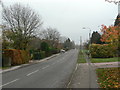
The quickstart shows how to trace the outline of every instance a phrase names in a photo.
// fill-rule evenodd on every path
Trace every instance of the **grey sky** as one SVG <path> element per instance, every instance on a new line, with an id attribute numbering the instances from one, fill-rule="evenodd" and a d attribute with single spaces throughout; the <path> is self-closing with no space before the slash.
<path id="1" fill-rule="evenodd" d="M 82 29 L 83 27 L 87 27 L 91 28 L 92 31 L 99 31 L 100 27 L 97 26 L 101 26 L 99 25 L 104 24 L 108 26 L 114 24 L 114 20 L 116 17 L 118 13 L 118 6 L 112 3 L 105 2 L 105 0 L 2 0 L 6 6 L 11 5 L 17 2 L 19 2 L 25 5 L 28 5 L 33 9 L 40 14 L 44 23 L 43 27 L 49 27 L 57 28 L 59 32 L 60 32 L 62 36 L 70 37 L 73 40 L 78 44 L 79 44 L 80 36 L 82 36 L 83 41 L 88 39 L 89 29 Z"/>

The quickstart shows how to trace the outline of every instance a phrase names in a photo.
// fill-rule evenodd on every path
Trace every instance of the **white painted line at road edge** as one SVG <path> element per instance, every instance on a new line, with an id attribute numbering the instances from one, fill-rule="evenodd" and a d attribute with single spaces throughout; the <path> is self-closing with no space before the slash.
<path id="1" fill-rule="evenodd" d="M 18 80 L 20 79 L 16 79 L 12 81 L 2 85 L 0 87 L 2 87 L 12 83 L 17 81 Z"/>
<path id="2" fill-rule="evenodd" d="M 40 70 L 36 70 L 32 72 L 26 75 L 28 76 L 39 71 Z"/>
<path id="3" fill-rule="evenodd" d="M 74 74 L 72 74 L 71 79 L 68 84 L 67 87 L 68 89 L 70 84 L 71 84 L 71 80 L 73 79 Z M 73 73 L 75 73 L 78 67 L 78 64 L 77 64 L 75 69 Z"/>

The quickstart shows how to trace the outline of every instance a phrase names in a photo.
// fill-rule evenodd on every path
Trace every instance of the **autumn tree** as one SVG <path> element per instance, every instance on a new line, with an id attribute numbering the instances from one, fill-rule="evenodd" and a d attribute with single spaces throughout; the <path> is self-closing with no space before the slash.
<path id="1" fill-rule="evenodd" d="M 120 27 L 118 26 L 110 26 L 108 27 L 104 25 L 102 25 L 102 29 L 101 30 L 103 34 L 102 35 L 101 41 L 104 42 L 105 42 L 112 45 L 114 49 L 115 47 L 118 51 L 119 56 L 120 54 Z"/>
<path id="2" fill-rule="evenodd" d="M 9 7 L 4 7 L 2 13 L 2 17 L 3 21 L 2 21 L 4 26 L 6 26 L 6 27 L 2 29 L 8 31 L 12 34 L 10 35 L 8 35 L 7 37 L 12 43 L 13 41 L 14 46 L 13 44 L 14 47 L 12 48 L 19 49 L 27 49 L 28 45 L 28 44 L 35 34 L 34 34 L 36 30 L 40 29 L 39 28 L 42 24 L 42 23 L 41 19 L 38 14 L 29 7 L 28 6 L 24 6 L 19 4 L 15 4 Z"/>
<path id="3" fill-rule="evenodd" d="M 120 30 L 119 27 L 120 29 L 120 27 L 116 26 L 110 26 L 108 27 L 104 25 L 102 25 L 102 29 L 101 30 L 103 34 L 102 35 L 101 41 L 104 42 L 112 43 L 117 42 L 118 42 L 118 37 L 120 33 L 119 34 Z"/>

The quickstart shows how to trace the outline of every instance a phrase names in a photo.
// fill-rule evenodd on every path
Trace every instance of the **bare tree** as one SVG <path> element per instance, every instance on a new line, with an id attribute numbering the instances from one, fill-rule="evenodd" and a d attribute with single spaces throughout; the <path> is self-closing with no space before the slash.
<path id="1" fill-rule="evenodd" d="M 64 43 L 68 38 L 64 36 L 61 36 L 60 39 L 60 43 Z"/>
<path id="2" fill-rule="evenodd" d="M 50 41 L 49 43 L 52 47 L 56 47 L 59 42 L 60 36 L 60 34 L 57 30 L 57 29 L 49 27 L 50 28 L 48 28 L 45 30 L 41 31 L 40 35 L 41 39 L 44 39 Z"/>
<path id="3" fill-rule="evenodd" d="M 110 3 L 112 3 L 112 2 L 116 4 L 118 4 L 120 1 L 118 0 L 104 0 Z"/>
<path id="4" fill-rule="evenodd" d="M 34 35 L 35 31 L 42 25 L 42 23 L 41 19 L 38 14 L 34 12 L 31 8 L 27 6 L 23 6 L 19 4 L 15 4 L 12 6 L 8 7 L 4 7 L 3 10 L 2 14 L 3 24 L 7 27 L 4 29 L 9 30 L 12 32 L 13 37 L 12 38 L 8 38 L 11 39 L 14 43 L 14 48 L 19 49 L 26 49 L 30 40 Z"/>

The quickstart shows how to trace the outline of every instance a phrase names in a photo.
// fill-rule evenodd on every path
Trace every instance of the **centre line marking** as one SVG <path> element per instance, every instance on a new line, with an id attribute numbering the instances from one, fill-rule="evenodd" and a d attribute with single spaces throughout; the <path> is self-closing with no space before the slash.
<path id="1" fill-rule="evenodd" d="M 0 87 L 2 87 L 12 83 L 17 81 L 18 80 L 20 79 L 16 79 L 12 81 L 2 85 Z"/>
<path id="2" fill-rule="evenodd" d="M 45 69 L 50 66 L 48 65 L 44 67 L 41 69 Z"/>
<path id="3" fill-rule="evenodd" d="M 28 76 L 39 71 L 40 70 L 36 70 L 32 72 L 26 75 Z"/>

